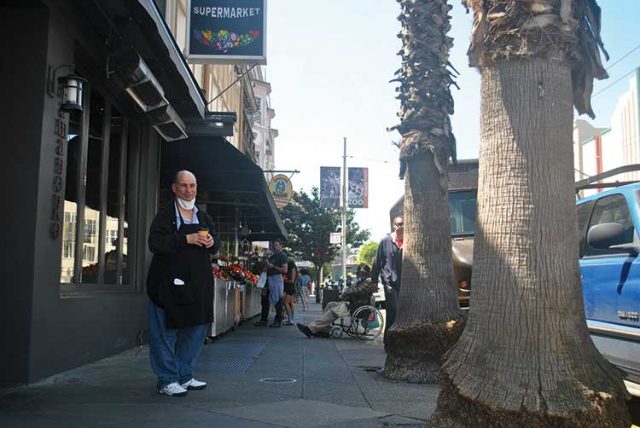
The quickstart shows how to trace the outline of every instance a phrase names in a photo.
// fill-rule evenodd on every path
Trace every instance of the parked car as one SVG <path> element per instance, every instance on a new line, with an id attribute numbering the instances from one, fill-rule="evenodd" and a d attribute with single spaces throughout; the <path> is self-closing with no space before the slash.
<path id="1" fill-rule="evenodd" d="M 638 257 L 640 253 L 640 242 L 637 231 L 640 224 L 640 183 L 635 183 L 598 193 L 580 200 L 577 204 L 578 226 L 580 241 L 580 266 L 587 324 L 594 344 L 605 357 L 625 373 L 627 388 L 632 395 L 640 396 L 640 261 Z"/>
<path id="2" fill-rule="evenodd" d="M 458 300 L 461 308 L 468 308 L 471 289 L 474 235 L 475 231 L 477 190 L 450 190 L 448 195 L 449 197 L 453 263 L 454 277 L 458 290 Z"/>

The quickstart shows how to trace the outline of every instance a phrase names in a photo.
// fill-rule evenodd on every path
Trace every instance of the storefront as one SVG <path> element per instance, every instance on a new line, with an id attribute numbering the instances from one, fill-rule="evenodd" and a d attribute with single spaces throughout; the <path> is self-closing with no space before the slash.
<path id="1" fill-rule="evenodd" d="M 4 54 L 0 74 L 0 87 L 4 97 L 0 110 L 0 126 L 6 162 L 2 170 L 7 191 L 3 212 L 5 226 L 0 289 L 0 339 L 6 346 L 0 358 L 0 384 L 26 383 L 114 354 L 144 342 L 147 301 L 144 284 L 150 257 L 145 236 L 167 183 L 160 153 L 171 145 L 189 147 L 188 124 L 205 120 L 206 102 L 153 0 L 112 0 L 108 2 L 85 0 L 23 0 L 4 2 L 0 10 L 0 39 Z M 78 76 L 84 80 L 82 107 L 63 105 L 60 89 Z M 213 209 L 214 216 L 221 225 L 227 223 L 227 211 Z M 235 205 L 227 208 L 236 214 Z"/>
<path id="2" fill-rule="evenodd" d="M 171 197 L 170 185 L 176 171 L 186 169 L 195 173 L 198 181 L 198 203 L 204 206 L 216 223 L 222 244 L 221 252 L 230 260 L 236 261 L 251 270 L 252 241 L 267 241 L 275 239 L 286 239 L 287 233 L 280 219 L 264 178 L 263 171 L 246 156 L 220 136 L 210 134 L 190 137 L 185 145 L 180 142 L 166 142 L 162 144 L 161 169 L 161 200 L 166 200 Z M 212 335 L 217 335 L 226 331 L 235 326 L 239 321 L 260 314 L 260 294 L 253 284 L 217 279 L 215 293 L 215 321 L 212 327 Z"/>

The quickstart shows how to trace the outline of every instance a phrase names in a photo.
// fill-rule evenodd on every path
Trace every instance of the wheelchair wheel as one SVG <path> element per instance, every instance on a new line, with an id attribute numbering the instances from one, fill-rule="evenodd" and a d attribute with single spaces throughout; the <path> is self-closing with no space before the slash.
<path id="1" fill-rule="evenodd" d="M 384 319 L 380 311 L 376 308 L 372 306 L 362 306 L 355 311 L 352 316 L 352 321 L 351 328 L 356 337 L 365 340 L 372 340 L 378 337 L 384 331 Z"/>
<path id="2" fill-rule="evenodd" d="M 342 335 L 343 331 L 342 327 L 341 327 L 337 325 L 333 325 L 331 328 L 330 333 L 330 337 L 333 338 L 340 338 Z"/>

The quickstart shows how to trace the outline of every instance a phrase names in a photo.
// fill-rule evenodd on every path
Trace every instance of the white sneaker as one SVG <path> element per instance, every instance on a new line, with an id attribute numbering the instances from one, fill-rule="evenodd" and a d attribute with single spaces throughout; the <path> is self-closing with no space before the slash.
<path id="1" fill-rule="evenodd" d="M 207 384 L 206 382 L 199 381 L 193 378 L 192 379 L 186 382 L 181 384 L 181 387 L 187 390 L 201 390 L 205 388 L 206 388 Z"/>
<path id="2" fill-rule="evenodd" d="M 185 396 L 188 392 L 186 388 L 182 386 L 177 382 L 173 382 L 164 386 L 164 387 L 159 390 L 159 393 L 163 395 L 180 397 Z"/>

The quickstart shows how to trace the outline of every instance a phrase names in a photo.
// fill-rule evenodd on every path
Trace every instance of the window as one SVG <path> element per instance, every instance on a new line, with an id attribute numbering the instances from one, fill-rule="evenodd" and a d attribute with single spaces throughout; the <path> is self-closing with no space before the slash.
<path id="1" fill-rule="evenodd" d="M 63 243 L 63 258 L 66 259 L 73 258 L 74 256 L 74 243 L 68 241 Z M 63 272 L 67 272 L 68 269 L 63 269 Z M 68 280 L 64 281 L 62 282 L 68 282 Z"/>
<path id="2" fill-rule="evenodd" d="M 70 205 L 76 205 L 74 204 L 69 204 L 66 200 L 64 206 L 63 229 L 62 237 L 63 245 L 62 257 L 63 259 L 61 265 L 61 282 L 70 282 L 73 262 L 75 255 L 76 216 L 76 213 L 71 211 Z"/>
<path id="3" fill-rule="evenodd" d="M 623 195 L 618 194 L 601 198 L 595 204 L 589 225 L 589 229 L 596 225 L 607 223 L 618 223 L 623 226 L 623 236 L 621 245 L 630 244 L 634 243 L 635 234 L 635 230 L 626 201 Z M 605 250 L 593 248 L 587 245 L 586 254 L 589 255 L 605 254 L 617 251 L 615 250 Z"/>
<path id="4" fill-rule="evenodd" d="M 594 205 L 594 202 L 586 202 L 577 206 L 578 233 L 579 241 L 579 257 L 582 257 L 584 254 L 584 248 L 587 230 L 587 226 L 592 209 Z"/>
<path id="5" fill-rule="evenodd" d="M 449 199 L 450 211 L 451 235 L 473 235 L 475 231 L 476 213 L 476 207 L 477 191 L 461 191 L 459 192 L 450 192 L 448 195 Z"/>
<path id="6" fill-rule="evenodd" d="M 77 290 L 121 287 L 129 288 L 131 283 L 128 269 L 130 252 L 129 227 L 133 158 L 133 150 L 139 146 L 133 143 L 137 135 L 136 130 L 114 105 L 94 88 L 86 93 L 84 113 L 76 112 L 70 114 L 67 139 L 64 214 L 63 218 L 62 249 L 60 281 L 66 286 L 62 289 Z"/>
<path id="7" fill-rule="evenodd" d="M 256 107 L 257 105 L 256 111 L 252 114 L 252 119 L 255 124 L 261 124 L 261 98 L 257 97 L 256 98 Z"/>
<path id="8" fill-rule="evenodd" d="M 87 219 L 85 218 L 83 234 L 83 243 L 94 243 L 97 233 L 97 229 L 96 227 L 97 223 L 97 219 Z M 89 210 L 85 210 L 85 217 L 88 214 L 94 216 L 97 212 Z"/>
<path id="9" fill-rule="evenodd" d="M 96 260 L 95 246 L 85 245 L 83 247 L 83 259 L 88 261 L 91 262 Z"/>

